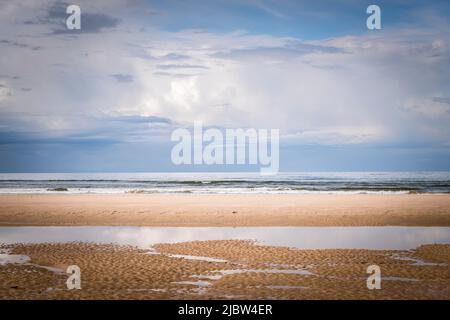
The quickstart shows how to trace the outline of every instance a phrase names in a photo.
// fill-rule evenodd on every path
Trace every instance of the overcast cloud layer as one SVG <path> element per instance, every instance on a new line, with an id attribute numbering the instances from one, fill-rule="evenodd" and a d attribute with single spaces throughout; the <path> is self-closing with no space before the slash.
<path id="1" fill-rule="evenodd" d="M 162 2 L 122 0 L 76 1 L 82 7 L 82 31 L 66 30 L 65 25 L 67 3 L 56 1 L 0 1 L 0 152 L 4 155 L 0 161 L 0 171 L 17 171 L 56 170 L 146 170 L 151 171 L 170 170 L 170 133 L 175 127 L 192 125 L 193 121 L 200 120 L 207 126 L 232 127 L 280 128 L 283 148 L 280 168 L 292 170 L 450 169 L 450 40 L 449 3 L 437 1 L 412 1 L 407 7 L 401 0 L 382 7 L 383 30 L 370 31 L 365 28 L 365 4 L 341 0 L 341 12 L 321 1 L 311 5 L 301 1 L 222 1 Z M 388 163 L 363 165 L 366 158 L 378 159 Z M 57 156 L 63 150 L 70 158 Z M 273 25 L 273 32 L 267 30 L 267 25 Z"/>

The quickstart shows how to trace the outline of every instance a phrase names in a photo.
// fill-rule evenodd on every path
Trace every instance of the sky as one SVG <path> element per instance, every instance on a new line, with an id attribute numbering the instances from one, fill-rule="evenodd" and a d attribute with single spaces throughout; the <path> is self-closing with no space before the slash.
<path id="1" fill-rule="evenodd" d="M 195 121 L 201 121 L 205 127 L 228 128 L 271 128 L 280 130 L 280 171 L 397 171 L 450 170 L 450 2 L 409 0 L 373 1 L 348 0 L 326 1 L 251 0 L 167 1 L 126 0 L 68 1 L 0 0 L 0 172 L 254 171 L 259 169 L 251 165 L 229 166 L 174 166 L 170 157 L 174 142 L 169 140 L 172 131 L 178 128 L 191 128 Z M 381 10 L 382 30 L 367 30 L 367 6 L 377 4 Z M 68 30 L 66 9 L 71 3 L 81 7 L 81 30 Z"/>

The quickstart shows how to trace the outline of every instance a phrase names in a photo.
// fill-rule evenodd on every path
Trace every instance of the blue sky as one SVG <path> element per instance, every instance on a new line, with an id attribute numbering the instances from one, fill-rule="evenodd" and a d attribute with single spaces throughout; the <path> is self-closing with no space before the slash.
<path id="1" fill-rule="evenodd" d="M 192 126 L 194 121 L 202 121 L 205 126 L 223 128 L 279 128 L 281 137 L 280 166 L 281 171 L 337 171 L 450 170 L 450 3 L 446 1 L 393 0 L 389 1 L 270 1 L 266 0 L 166 1 L 124 0 L 77 1 L 82 10 L 82 29 L 78 31 L 67 30 L 65 24 L 67 3 L 53 0 L 0 1 L 0 172 L 195 171 L 236 171 L 259 170 L 251 166 L 174 166 L 170 159 L 171 147 L 170 134 L 176 128 Z M 367 30 L 366 25 L 366 8 L 371 3 L 381 7 L 382 30 Z"/>
<path id="2" fill-rule="evenodd" d="M 404 25 L 416 26 L 428 26 L 429 22 L 417 18 L 422 14 L 427 14 L 439 13 L 440 17 L 445 18 L 450 13 L 447 1 L 354 1 L 350 0 L 344 1 L 288 1 L 284 0 L 262 1 L 238 1 L 234 0 L 210 1 L 172 1 L 146 1 L 153 9 L 155 14 L 151 19 L 165 30 L 176 31 L 193 28 L 200 29 L 205 29 L 211 32 L 228 32 L 240 29 L 256 34 L 268 34 L 278 36 L 290 36 L 305 40 L 320 39 L 338 36 L 364 34 L 367 30 L 361 15 L 370 4 L 378 4 L 383 10 L 383 22 L 384 28 L 393 28 Z M 168 14 L 171 18 L 167 19 Z"/>

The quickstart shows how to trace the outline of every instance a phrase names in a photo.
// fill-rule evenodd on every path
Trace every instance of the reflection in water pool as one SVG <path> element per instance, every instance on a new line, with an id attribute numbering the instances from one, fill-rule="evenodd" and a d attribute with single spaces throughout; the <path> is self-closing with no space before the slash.
<path id="1" fill-rule="evenodd" d="M 12 264 L 21 264 L 26 263 L 30 260 L 28 256 L 22 255 L 17 255 L 11 254 L 10 255 L 9 250 L 4 250 L 0 249 L 0 267 L 1 265 Z"/>
<path id="2" fill-rule="evenodd" d="M 146 248 L 157 243 L 170 243 L 191 241 L 220 240 L 256 240 L 258 244 L 293 247 L 303 249 L 336 249 L 340 248 L 355 249 L 394 249 L 399 250 L 412 249 L 424 244 L 443 243 L 450 244 L 450 227 L 239 227 L 235 228 L 225 227 L 194 227 L 190 228 L 180 227 L 0 227 L 0 243 L 8 244 L 17 243 L 38 243 L 51 242 L 56 243 L 79 242 L 92 242 L 102 244 L 110 243 L 124 245 L 132 245 L 142 248 Z"/>

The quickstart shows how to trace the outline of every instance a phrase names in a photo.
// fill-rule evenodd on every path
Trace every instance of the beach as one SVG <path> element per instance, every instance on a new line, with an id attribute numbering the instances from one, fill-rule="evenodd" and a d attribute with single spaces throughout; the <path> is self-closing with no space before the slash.
<path id="1" fill-rule="evenodd" d="M 86 225 L 111 226 L 162 226 L 166 227 L 246 226 L 421 226 L 450 226 L 450 194 L 313 194 L 309 195 L 283 194 L 211 194 L 117 194 L 113 195 L 97 194 L 21 194 L 19 195 L 0 195 L 0 226 L 82 226 Z"/>
<path id="2" fill-rule="evenodd" d="M 450 245 L 448 227 L 450 223 L 450 194 L 438 194 L 240 194 L 22 194 L 8 195 L 2 194 L 0 200 L 0 299 L 446 299 L 450 299 Z M 78 265 L 81 271 L 81 290 L 68 290 L 66 286 L 68 265 Z M 382 279 L 381 290 L 368 290 L 367 285 L 367 268 L 372 265 L 380 266 Z"/>
<path id="3" fill-rule="evenodd" d="M 280 247 L 260 246 L 248 241 L 195 241 L 173 244 L 154 245 L 153 250 L 145 250 L 124 246 L 73 243 L 69 244 L 44 244 L 7 246 L 12 254 L 30 257 L 29 263 L 0 265 L 0 299 L 297 299 L 450 299 L 450 245 L 426 245 L 413 250 L 298 250 Z M 65 272 L 67 266 L 75 263 L 81 268 L 81 290 L 67 290 L 66 283 L 68 276 Z M 381 266 L 381 290 L 367 290 L 367 267 L 374 264 Z"/>

